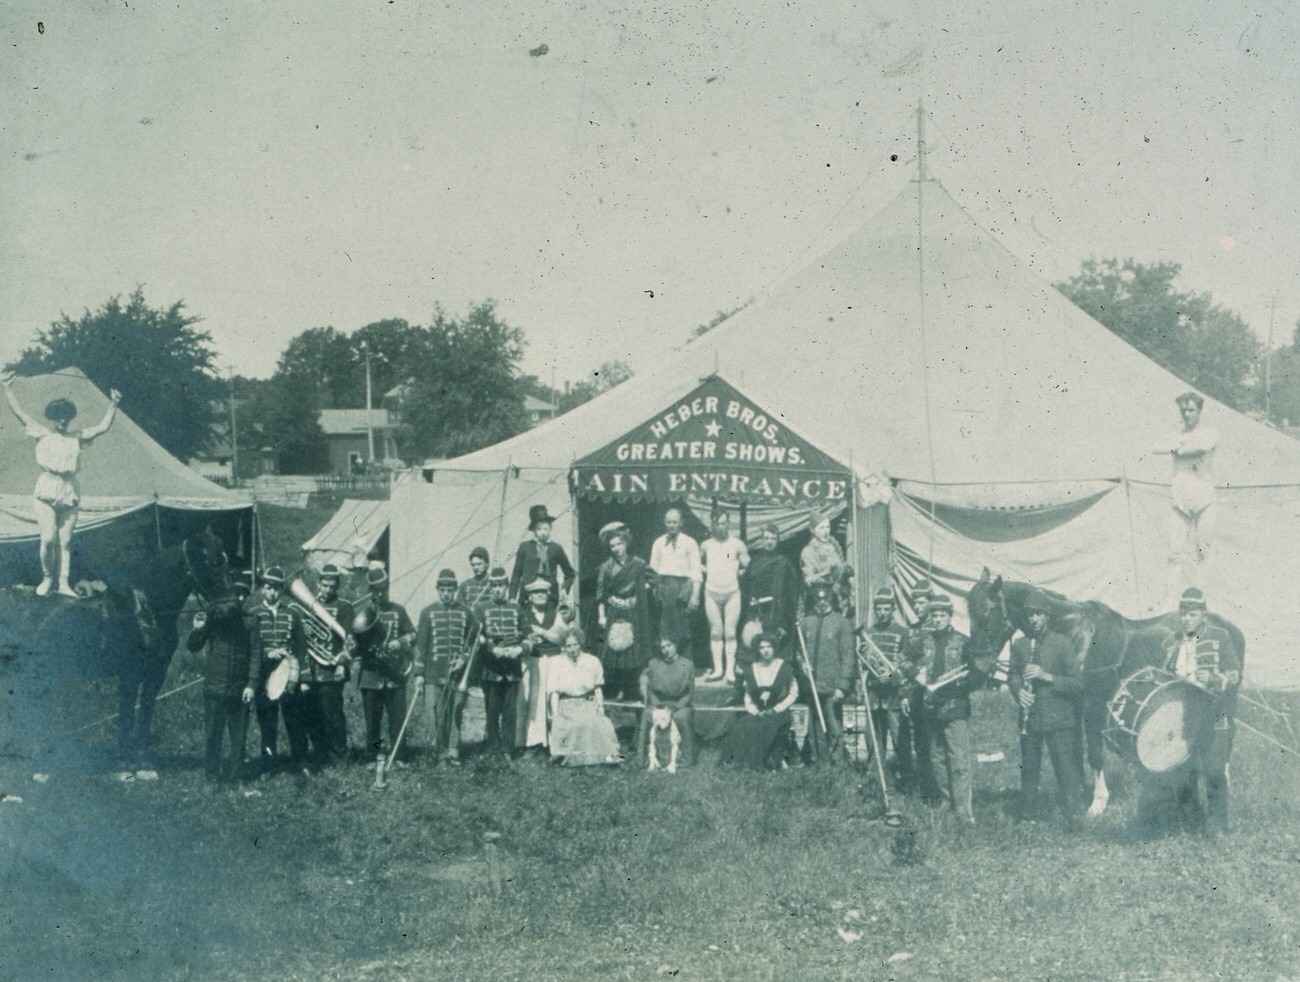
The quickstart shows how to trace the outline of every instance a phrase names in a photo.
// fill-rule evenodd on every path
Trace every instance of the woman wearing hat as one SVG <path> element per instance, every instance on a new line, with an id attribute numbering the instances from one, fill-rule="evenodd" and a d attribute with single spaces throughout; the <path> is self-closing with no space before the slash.
<path id="1" fill-rule="evenodd" d="M 604 712 L 601 688 L 605 680 L 600 660 L 583 651 L 583 636 L 579 628 L 567 627 L 561 635 L 561 654 L 549 656 L 546 668 L 550 725 L 550 749 L 552 757 L 568 766 L 580 766 L 620 762 L 622 758 L 614 727 Z"/>
<path id="2" fill-rule="evenodd" d="M 77 522 L 80 498 L 77 474 L 81 449 L 108 430 L 113 422 L 121 394 L 115 389 L 110 392 L 110 408 L 98 424 L 74 434 L 69 432 L 69 424 L 77 414 L 76 405 L 66 398 L 57 398 L 46 404 L 45 413 L 53 428 L 40 424 L 25 413 L 12 390 L 13 375 L 3 382 L 6 397 L 12 410 L 24 426 L 26 435 L 36 440 L 36 460 L 42 471 L 35 484 L 33 508 L 40 535 L 40 556 L 43 578 L 36 592 L 43 597 L 52 589 L 57 571 L 59 594 L 70 597 L 77 596 L 69 582 L 69 562 L 71 538 Z"/>
<path id="3" fill-rule="evenodd" d="M 799 693 L 793 670 L 789 663 L 777 657 L 777 642 L 773 636 L 764 634 L 754 640 L 756 660 L 743 669 L 744 715 L 734 721 L 723 740 L 719 758 L 721 763 L 757 770 L 774 769 L 784 762 L 789 745 L 791 722 L 791 708 Z"/>
<path id="4" fill-rule="evenodd" d="M 628 553 L 632 536 L 624 523 L 614 522 L 605 526 L 599 535 L 610 551 L 610 557 L 599 567 L 596 592 L 598 621 L 605 634 L 601 657 L 612 691 L 626 695 L 635 691 L 640 674 L 649 661 L 654 642 L 649 604 L 654 574 L 645 561 Z"/>

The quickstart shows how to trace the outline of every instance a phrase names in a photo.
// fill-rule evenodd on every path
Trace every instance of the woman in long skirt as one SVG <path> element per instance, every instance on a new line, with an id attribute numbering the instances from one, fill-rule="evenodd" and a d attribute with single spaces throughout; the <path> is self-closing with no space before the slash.
<path id="1" fill-rule="evenodd" d="M 610 551 L 610 557 L 598 570 L 596 595 L 599 623 L 605 634 L 601 657 L 610 685 L 611 695 L 635 696 L 640 676 L 655 650 L 654 624 L 650 609 L 650 592 L 656 576 L 645 561 L 629 554 L 632 534 L 622 522 L 613 522 L 601 529 L 601 537 Z"/>
<path id="2" fill-rule="evenodd" d="M 3 382 L 6 397 L 12 410 L 24 426 L 26 435 L 36 441 L 36 460 L 42 471 L 35 485 L 33 507 L 40 538 L 40 556 L 43 578 L 36 591 L 41 597 L 49 593 L 58 577 L 58 593 L 70 597 L 77 597 L 70 583 L 69 554 L 72 535 L 77 522 L 80 500 L 80 490 L 77 480 L 81 450 L 110 428 L 121 396 L 117 390 L 111 390 L 109 410 L 98 424 L 75 433 L 69 433 L 69 425 L 78 412 L 75 404 L 66 398 L 56 398 L 45 407 L 45 415 L 53 428 L 46 427 L 27 415 L 18 402 L 12 388 L 14 378 L 11 374 Z"/>
<path id="3" fill-rule="evenodd" d="M 779 766 L 788 746 L 791 723 L 790 709 L 799 692 L 791 665 L 776 656 L 776 641 L 773 636 L 764 634 L 755 639 L 754 648 L 758 659 L 745 667 L 743 677 L 745 714 L 735 720 L 722 741 L 720 763 L 758 770 L 772 769 Z"/>
<path id="4" fill-rule="evenodd" d="M 619 762 L 621 758 L 618 740 L 612 723 L 604 713 L 601 687 L 605 677 L 600 661 L 582 650 L 582 633 L 577 627 L 570 627 L 562 635 L 561 654 L 550 656 L 546 669 L 551 722 L 550 747 L 552 757 L 571 767 Z"/>

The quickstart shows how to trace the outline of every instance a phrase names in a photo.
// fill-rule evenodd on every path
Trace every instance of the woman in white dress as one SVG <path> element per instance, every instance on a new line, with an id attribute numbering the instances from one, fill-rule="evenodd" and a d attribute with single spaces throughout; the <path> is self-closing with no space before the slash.
<path id="1" fill-rule="evenodd" d="M 12 390 L 13 375 L 4 380 L 5 395 L 14 413 L 24 426 L 26 435 L 36 441 L 36 460 L 42 471 L 35 484 L 33 508 L 40 535 L 40 556 L 43 578 L 36 591 L 41 597 L 49 593 L 58 577 L 58 593 L 70 597 L 77 596 L 70 584 L 69 550 L 79 511 L 80 493 L 77 477 L 81 449 L 108 430 L 114 419 L 121 393 L 112 389 L 110 407 L 100 423 L 77 433 L 69 433 L 69 425 L 77 413 L 76 405 L 66 398 L 55 398 L 44 408 L 50 427 L 40 424 L 25 413 Z"/>
<path id="2" fill-rule="evenodd" d="M 546 672 L 551 725 L 550 746 L 552 757 L 570 766 L 618 763 L 621 759 L 619 743 L 612 723 L 604 713 L 602 690 L 604 674 L 600 659 L 582 651 L 583 637 L 579 628 L 569 627 L 561 635 L 561 654 L 549 656 Z"/>

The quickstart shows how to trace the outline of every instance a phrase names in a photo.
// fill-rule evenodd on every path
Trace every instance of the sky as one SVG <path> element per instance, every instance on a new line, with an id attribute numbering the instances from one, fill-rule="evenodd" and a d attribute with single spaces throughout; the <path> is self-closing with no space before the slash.
<path id="1" fill-rule="evenodd" d="M 389 316 L 427 323 L 436 304 L 454 314 L 487 297 L 528 339 L 525 371 L 575 381 L 607 359 L 644 367 L 716 313 L 770 292 L 884 207 L 916 174 L 917 104 L 924 104 L 929 169 L 978 221 L 1049 281 L 1069 277 L 1088 256 L 1181 262 L 1183 288 L 1209 292 L 1266 336 L 1274 298 L 1277 344 L 1288 341 L 1300 313 L 1300 125 L 1300 10 L 1287 3 L 818 3 L 725 2 L 416 4 L 407 0 L 223 4 L 7 0 L 0 12 L 6 55 L 0 63 L 0 360 L 8 360 L 63 311 L 74 317 L 140 285 L 155 307 L 181 300 L 211 334 L 221 368 L 266 377 L 293 335 L 326 324 L 347 332 Z"/>

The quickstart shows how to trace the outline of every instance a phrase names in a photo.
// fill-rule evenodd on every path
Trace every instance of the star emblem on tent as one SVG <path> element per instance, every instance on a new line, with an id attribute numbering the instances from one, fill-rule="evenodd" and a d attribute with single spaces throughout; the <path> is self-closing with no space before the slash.
<path id="1" fill-rule="evenodd" d="M 713 421 L 705 425 L 706 435 L 711 438 L 716 438 L 720 436 L 721 425 L 717 421 Z"/>

